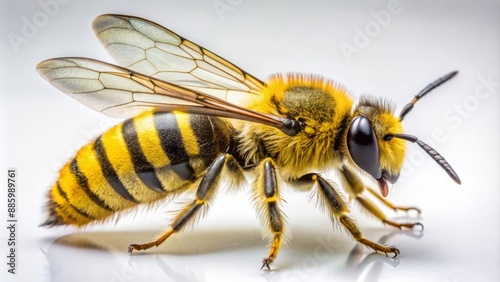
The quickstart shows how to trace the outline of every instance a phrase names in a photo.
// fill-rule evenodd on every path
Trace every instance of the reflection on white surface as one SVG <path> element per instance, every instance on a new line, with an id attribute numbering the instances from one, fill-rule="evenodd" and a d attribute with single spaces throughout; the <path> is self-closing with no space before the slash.
<path id="1" fill-rule="evenodd" d="M 167 248 L 162 247 L 153 249 L 147 253 L 136 253 L 129 255 L 126 251 L 129 244 L 138 240 L 149 240 L 157 234 L 153 232 L 140 233 L 136 232 L 114 232 L 108 233 L 91 233 L 65 236 L 53 242 L 47 251 L 47 255 L 50 271 L 51 281 L 67 281 L 72 280 L 74 276 L 81 277 L 88 281 L 205 281 L 206 272 L 204 269 L 213 264 L 215 268 L 219 263 L 225 268 L 235 267 L 235 262 L 229 253 L 225 259 L 220 257 L 223 261 L 230 260 L 223 263 L 213 259 L 214 254 L 222 252 L 233 244 L 238 244 L 237 249 L 243 249 L 250 248 L 256 245 L 255 239 L 259 239 L 258 233 L 250 233 L 232 232 L 224 234 L 213 232 L 200 233 L 198 238 L 187 235 L 183 243 L 179 244 L 168 244 Z M 81 265 L 93 265 L 91 269 L 82 268 Z M 62 258 L 72 257 L 70 261 Z"/>
<path id="2" fill-rule="evenodd" d="M 246 192 L 232 196 L 222 195 L 215 201 L 209 216 L 200 221 L 194 229 L 183 234 L 175 234 L 159 247 L 129 255 L 127 251 L 128 244 L 148 242 L 159 233 L 161 224 L 166 224 L 165 220 L 153 218 L 149 223 L 137 224 L 147 216 L 139 213 L 125 228 L 121 223 L 116 230 L 112 225 L 96 226 L 87 231 L 76 232 L 72 231 L 52 239 L 37 239 L 41 249 L 31 249 L 41 254 L 46 281 L 101 281 L 105 282 L 124 281 L 324 281 L 328 280 L 343 281 L 470 281 L 476 279 L 480 281 L 496 281 L 498 262 L 498 253 L 494 251 L 498 248 L 497 233 L 487 231 L 488 222 L 498 220 L 492 215 L 488 219 L 472 221 L 451 220 L 445 215 L 456 211 L 454 205 L 424 205 L 422 217 L 416 219 L 414 214 L 395 213 L 385 210 L 390 218 L 398 222 L 423 222 L 425 231 L 402 231 L 389 227 L 385 227 L 376 220 L 354 210 L 353 216 L 357 221 L 366 238 L 388 245 L 396 245 L 402 253 L 396 258 L 374 253 L 350 238 L 346 233 L 333 228 L 327 216 L 319 212 L 313 203 L 307 203 L 307 194 L 285 191 L 284 197 L 288 200 L 283 209 L 287 215 L 291 237 L 290 244 L 282 249 L 270 272 L 259 270 L 262 260 L 268 252 L 267 242 L 261 238 L 257 222 Z M 455 187 L 455 199 L 459 202 L 465 190 Z M 57 230 L 51 229 L 43 233 L 53 237 Z M 443 177 L 442 186 L 450 180 Z M 30 252 L 24 252 L 21 256 L 28 256 Z"/>
<path id="3" fill-rule="evenodd" d="M 198 231 L 183 236 L 182 241 L 170 242 L 147 253 L 135 253 L 131 256 L 125 251 L 129 243 L 139 240 L 147 240 L 156 234 L 152 232 L 97 232 L 68 235 L 55 240 L 46 251 L 46 255 L 51 281 L 196 281 L 211 281 L 215 279 L 246 280 L 251 281 L 255 279 L 273 281 L 297 281 L 313 279 L 323 272 L 336 280 L 363 281 L 379 281 L 380 277 L 387 276 L 387 268 L 398 268 L 399 258 L 393 258 L 367 251 L 365 247 L 352 242 L 348 245 L 353 246 L 350 251 L 337 243 L 331 244 L 334 234 L 316 241 L 295 238 L 294 243 L 284 251 L 271 271 L 259 271 L 259 259 L 265 252 L 260 235 L 256 230 L 220 230 L 218 231 Z M 380 237 L 379 243 L 390 243 L 392 236 L 406 236 L 412 240 L 420 238 L 423 234 L 410 231 L 394 231 Z"/>

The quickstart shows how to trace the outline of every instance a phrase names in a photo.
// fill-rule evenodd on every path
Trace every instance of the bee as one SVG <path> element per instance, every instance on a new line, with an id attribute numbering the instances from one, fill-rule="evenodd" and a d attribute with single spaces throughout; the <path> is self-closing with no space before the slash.
<path id="1" fill-rule="evenodd" d="M 173 234 L 181 231 L 201 217 L 224 185 L 228 191 L 246 184 L 248 173 L 254 173 L 249 185 L 262 225 L 263 233 L 270 241 L 269 254 L 263 259 L 261 269 L 269 268 L 286 242 L 285 217 L 281 207 L 284 201 L 280 193 L 286 185 L 305 191 L 313 191 L 333 222 L 343 227 L 361 244 L 377 252 L 396 256 L 401 252 L 396 247 L 382 245 L 365 238 L 350 214 L 349 201 L 344 198 L 344 191 L 370 213 L 384 223 L 399 228 L 424 227 L 419 223 L 398 223 L 390 220 L 367 194 L 374 196 L 384 205 L 395 210 L 419 210 L 414 207 L 397 206 L 385 199 L 388 194 L 388 184 L 397 182 L 403 163 L 407 141 L 417 144 L 460 185 L 459 177 L 445 159 L 436 151 L 416 137 L 403 132 L 402 121 L 418 100 L 457 74 L 452 72 L 436 80 L 417 94 L 397 117 L 394 113 L 394 106 L 386 100 L 363 96 L 355 103 L 346 88 L 323 76 L 297 73 L 275 74 L 264 82 L 204 48 L 155 23 L 138 17 L 108 14 L 97 17 L 92 24 L 97 37 L 118 65 L 80 57 L 54 58 L 42 62 L 36 67 L 41 76 L 63 92 L 92 109 L 113 117 L 128 118 L 81 148 L 74 157 L 62 167 L 57 180 L 48 193 L 47 218 L 43 226 L 71 225 L 79 227 L 108 220 L 141 204 L 155 204 L 167 198 L 191 191 L 193 199 L 176 212 L 167 230 L 152 242 L 129 245 L 128 252 L 145 250 L 161 244 Z M 339 173 L 340 185 L 319 173 L 334 168 Z M 379 188 L 380 194 L 370 187 L 370 181 Z"/>

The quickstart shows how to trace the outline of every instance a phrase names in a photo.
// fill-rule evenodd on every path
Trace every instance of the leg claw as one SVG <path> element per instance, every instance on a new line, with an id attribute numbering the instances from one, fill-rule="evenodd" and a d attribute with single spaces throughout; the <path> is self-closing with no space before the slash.
<path id="1" fill-rule="evenodd" d="M 383 224 L 384 223 L 397 228 L 401 230 L 404 228 L 407 228 L 411 230 L 414 230 L 416 226 L 420 227 L 420 231 L 423 231 L 424 229 L 423 224 L 416 222 L 418 223 L 398 223 L 388 220 L 383 220 Z"/>
<path id="2" fill-rule="evenodd" d="M 141 246 L 142 248 L 142 246 L 138 244 L 133 244 L 129 245 L 128 249 L 128 253 L 131 254 L 132 254 L 134 250 L 142 250 Z"/>
<path id="3" fill-rule="evenodd" d="M 270 265 L 273 261 L 273 259 L 271 258 L 267 258 L 263 259 L 261 268 L 259 269 L 261 270 L 265 267 L 269 270 L 271 270 Z"/>
<path id="4" fill-rule="evenodd" d="M 398 248 L 394 246 L 389 246 L 390 250 L 390 251 L 385 253 L 386 257 L 388 257 L 388 253 L 392 253 L 395 255 L 391 258 L 396 258 L 399 254 L 400 256 L 400 252 Z"/>
<path id="5" fill-rule="evenodd" d="M 419 217 L 421 213 L 421 210 L 419 208 L 415 207 L 395 207 L 392 209 L 396 212 L 401 211 L 405 211 L 403 212 L 409 213 L 411 211 L 415 211 Z"/>
<path id="6" fill-rule="evenodd" d="M 131 254 L 134 250 L 139 251 L 146 250 L 154 246 L 158 246 L 153 242 L 146 244 L 133 244 L 129 245 L 128 249 L 128 253 Z"/>
<path id="7" fill-rule="evenodd" d="M 416 226 L 420 227 L 420 232 L 423 232 L 424 230 L 424 225 L 421 223 L 418 222 L 414 224 L 411 228 L 413 230 L 414 230 Z"/>

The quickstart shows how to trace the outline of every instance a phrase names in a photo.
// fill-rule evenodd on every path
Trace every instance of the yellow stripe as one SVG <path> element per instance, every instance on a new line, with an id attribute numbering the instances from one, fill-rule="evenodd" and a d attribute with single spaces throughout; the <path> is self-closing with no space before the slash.
<path id="1" fill-rule="evenodd" d="M 111 209 L 119 211 L 135 205 L 131 202 L 124 199 L 117 193 L 114 190 L 108 183 L 106 179 L 102 173 L 101 168 L 93 149 L 93 142 L 81 148 L 76 157 L 80 171 L 87 176 L 89 188 L 105 202 Z M 91 207 L 96 210 L 94 214 L 104 215 L 103 211 L 107 212 L 107 211 L 94 204 Z"/>
<path id="2" fill-rule="evenodd" d="M 110 211 L 100 207 L 92 201 L 78 184 L 76 178 L 70 170 L 69 163 L 62 168 L 58 182 L 61 187 L 66 194 L 68 198 L 74 206 L 86 212 L 93 217 L 101 219 L 106 217 L 110 215 Z M 83 172 L 89 179 L 89 174 Z M 80 151 L 77 155 L 77 157 L 80 156 Z M 92 185 L 89 185 L 92 191 Z M 84 147 L 85 149 L 88 145 Z"/>
<path id="3" fill-rule="evenodd" d="M 177 174 L 173 172 L 169 166 L 170 165 L 170 161 L 163 149 L 161 145 L 157 130 L 154 125 L 155 124 L 153 114 L 155 112 L 146 112 L 134 118 L 134 124 L 142 151 L 147 160 L 151 163 L 156 170 L 159 179 L 166 191 L 174 191 L 190 184 L 191 182 L 181 178 Z M 192 165 L 198 175 L 201 171 L 197 170 L 200 165 Z"/>
<path id="4" fill-rule="evenodd" d="M 122 124 L 119 124 L 101 135 L 101 140 L 104 148 L 106 152 L 106 155 L 113 168 L 128 191 L 129 185 L 125 184 L 122 176 L 127 176 L 135 173 L 133 165 L 122 134 Z"/>
<path id="5" fill-rule="evenodd" d="M 60 217 L 65 224 L 81 225 L 77 220 L 69 216 L 68 215 L 67 210 L 60 207 L 56 207 L 55 210 L 55 211 Z"/>
<path id="6" fill-rule="evenodd" d="M 57 188 L 57 184 L 53 186 L 51 191 L 51 195 L 54 202 L 57 203 L 56 211 L 58 215 L 62 218 L 63 222 L 70 224 L 83 225 L 89 223 L 91 219 L 81 215 L 72 207 L 70 205 L 66 200 L 59 192 Z"/>
<path id="7" fill-rule="evenodd" d="M 59 194 L 55 185 L 54 185 L 52 189 L 51 190 L 51 196 L 52 200 L 56 203 L 55 212 L 57 213 L 64 223 L 69 224 L 79 224 L 73 218 L 68 216 L 68 214 L 65 209 L 61 207 L 65 207 L 67 203 L 65 199 Z"/>
<path id="8" fill-rule="evenodd" d="M 148 112 L 137 116 L 134 119 L 134 123 L 138 137 L 141 148 L 145 157 L 156 169 L 164 167 L 170 164 L 170 161 L 164 152 L 162 148 L 158 134 L 154 124 L 153 112 Z"/>
<path id="9" fill-rule="evenodd" d="M 274 202 L 278 201 L 277 200 L 276 194 L 275 192 L 274 196 L 267 198 L 265 200 L 267 203 Z"/>
<path id="10" fill-rule="evenodd" d="M 66 205 L 66 199 L 63 198 L 58 192 L 57 185 L 54 185 L 52 188 L 50 193 L 51 197 L 52 200 L 59 205 L 62 206 Z"/>
<path id="11" fill-rule="evenodd" d="M 140 202 L 150 202 L 159 199 L 162 195 L 150 189 L 140 180 L 135 171 L 133 163 L 122 133 L 122 128 L 123 124 L 119 124 L 102 135 L 101 139 L 109 161 L 116 172 L 120 180 L 129 193 L 137 200 Z"/>
<path id="12" fill-rule="evenodd" d="M 189 114 L 174 112 L 176 117 L 178 127 L 180 131 L 183 142 L 186 152 L 190 156 L 195 156 L 199 155 L 199 148 L 196 136 L 195 136 L 189 121 Z"/>

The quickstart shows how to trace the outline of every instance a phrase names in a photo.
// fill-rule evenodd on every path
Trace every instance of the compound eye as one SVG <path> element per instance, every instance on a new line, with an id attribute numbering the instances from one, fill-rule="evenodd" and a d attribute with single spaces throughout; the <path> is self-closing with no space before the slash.
<path id="1" fill-rule="evenodd" d="M 376 179 L 380 179 L 382 173 L 380 168 L 379 159 L 379 151 L 377 139 L 373 129 L 371 121 L 367 118 L 363 116 L 357 116 L 352 121 L 348 133 L 347 140 L 348 150 L 353 160 L 360 168 L 368 173 Z"/>

